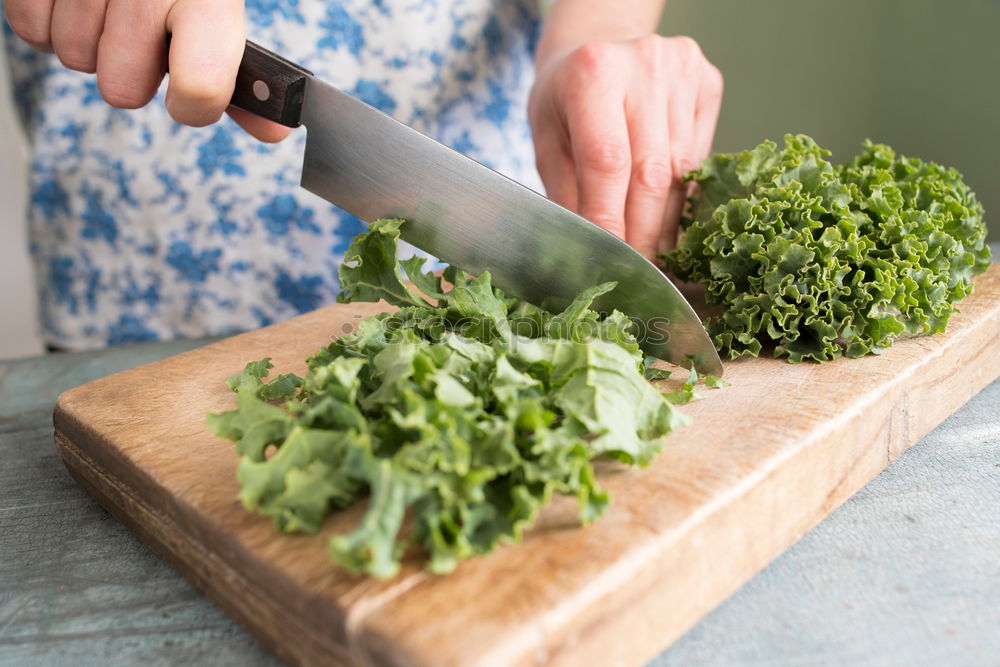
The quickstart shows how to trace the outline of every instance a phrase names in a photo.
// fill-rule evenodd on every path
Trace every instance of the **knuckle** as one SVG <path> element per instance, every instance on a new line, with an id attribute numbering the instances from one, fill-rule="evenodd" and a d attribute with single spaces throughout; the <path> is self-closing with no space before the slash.
<path id="1" fill-rule="evenodd" d="M 628 169 L 630 161 L 630 153 L 627 145 L 614 141 L 605 140 L 590 143 L 581 151 L 580 160 L 582 167 L 605 175 L 613 175 Z"/>
<path id="2" fill-rule="evenodd" d="M 670 186 L 674 172 L 669 161 L 661 156 L 648 156 L 636 161 L 633 168 L 633 180 L 641 187 L 648 190 L 659 192 L 665 191 Z"/>
<path id="3" fill-rule="evenodd" d="M 103 99 L 111 106 L 124 109 L 134 109 L 142 107 L 149 102 L 152 97 L 153 93 L 145 90 L 138 84 L 118 76 L 98 75 L 98 88 Z"/>
<path id="4" fill-rule="evenodd" d="M 231 68 L 219 62 L 206 62 L 200 64 L 197 68 L 178 74 L 175 78 L 175 84 L 176 92 L 193 101 L 209 103 L 217 101 L 223 101 L 231 97 L 235 82 L 235 68 Z"/>
<path id="5" fill-rule="evenodd" d="M 686 35 L 672 37 L 679 52 L 688 60 L 700 60 L 704 58 L 701 48 L 696 40 Z"/>
<path id="6" fill-rule="evenodd" d="M 94 73 L 96 70 L 96 55 L 92 50 L 76 45 L 59 45 L 55 47 L 56 54 L 61 63 L 69 69 L 86 73 Z"/>
<path id="7" fill-rule="evenodd" d="M 48 24 L 31 15 L 27 10 L 22 9 L 18 6 L 17 8 L 11 7 L 7 9 L 7 21 L 12 31 L 22 40 L 34 48 L 46 50 L 50 49 L 50 37 Z"/>
<path id="8" fill-rule="evenodd" d="M 664 42 L 664 38 L 655 34 L 649 34 L 638 38 L 635 43 L 638 50 L 645 60 L 653 62 L 657 62 L 661 59 Z"/>
<path id="9" fill-rule="evenodd" d="M 570 56 L 571 62 L 575 69 L 582 73 L 594 76 L 605 74 L 609 68 L 612 45 L 606 42 L 593 41 L 584 44 L 576 49 Z"/>

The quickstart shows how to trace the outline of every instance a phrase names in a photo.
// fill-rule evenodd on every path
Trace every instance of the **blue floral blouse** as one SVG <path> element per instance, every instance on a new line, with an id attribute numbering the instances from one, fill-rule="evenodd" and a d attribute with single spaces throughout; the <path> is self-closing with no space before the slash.
<path id="1" fill-rule="evenodd" d="M 259 327 L 333 302 L 339 289 L 335 271 L 349 242 L 365 225 L 298 186 L 304 142 L 303 129 L 276 146 L 258 143 L 227 118 L 214 126 L 196 129 L 173 123 L 162 104 L 165 85 L 150 105 L 137 111 L 116 110 L 102 102 L 94 76 L 65 70 L 54 56 L 36 53 L 7 29 L 6 39 L 15 98 L 33 150 L 30 178 L 30 247 L 37 278 L 43 334 L 48 344 L 74 350 L 133 342 L 225 333 Z M 539 189 L 525 109 L 533 72 L 532 57 L 539 26 L 538 0 L 246 0 L 249 38 L 307 67 L 319 76 L 400 120 L 535 189 Z"/>

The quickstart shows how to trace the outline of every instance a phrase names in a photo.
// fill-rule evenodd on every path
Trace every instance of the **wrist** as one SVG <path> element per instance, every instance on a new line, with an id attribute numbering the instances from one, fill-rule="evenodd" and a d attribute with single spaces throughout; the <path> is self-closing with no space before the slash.
<path id="1" fill-rule="evenodd" d="M 535 64 L 536 73 L 541 71 L 550 63 L 573 51 L 586 43 L 597 41 L 623 41 L 638 38 L 656 32 L 663 6 L 663 0 L 632 0 L 624 11 L 621 4 L 604 0 L 556 0 L 545 23 L 536 51 Z"/>

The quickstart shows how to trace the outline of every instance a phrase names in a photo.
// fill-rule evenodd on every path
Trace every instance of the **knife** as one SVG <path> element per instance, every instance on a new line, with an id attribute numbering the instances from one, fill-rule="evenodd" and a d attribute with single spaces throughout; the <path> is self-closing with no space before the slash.
<path id="1" fill-rule="evenodd" d="M 606 281 L 618 281 L 618 287 L 595 301 L 594 307 L 603 312 L 619 309 L 638 325 L 637 336 L 645 353 L 679 365 L 693 365 L 699 372 L 722 375 L 721 361 L 701 321 L 679 291 L 659 269 L 615 235 L 533 191 L 405 125 L 317 78 L 309 71 L 249 41 L 240 66 L 231 103 L 239 108 L 290 127 L 305 125 L 307 133 L 301 186 L 365 221 L 386 217 L 406 219 L 400 235 L 409 243 L 470 273 L 491 272 L 494 284 L 506 292 L 548 309 L 564 308 L 580 291 Z"/>

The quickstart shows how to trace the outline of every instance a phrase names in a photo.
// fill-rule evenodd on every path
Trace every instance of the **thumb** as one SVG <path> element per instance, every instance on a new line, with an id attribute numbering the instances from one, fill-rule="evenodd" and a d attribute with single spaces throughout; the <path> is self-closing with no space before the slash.
<path id="1" fill-rule="evenodd" d="M 275 143 L 283 140 L 291 133 L 291 128 L 274 122 L 233 106 L 229 106 L 226 111 L 229 116 L 248 133 L 259 140 L 268 143 Z"/>

